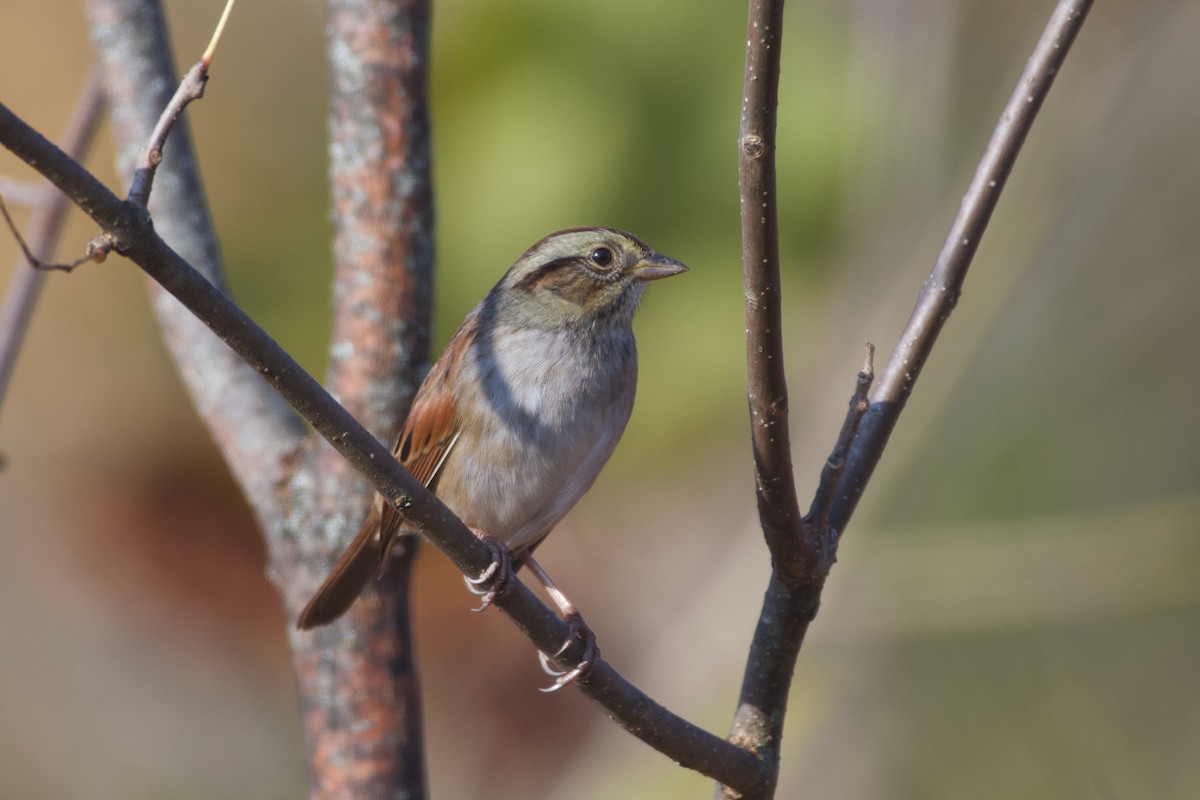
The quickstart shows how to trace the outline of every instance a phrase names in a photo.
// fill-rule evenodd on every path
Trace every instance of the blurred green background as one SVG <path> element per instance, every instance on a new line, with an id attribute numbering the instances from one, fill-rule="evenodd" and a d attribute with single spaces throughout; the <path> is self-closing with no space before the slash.
<path id="1" fill-rule="evenodd" d="M 1200 795 L 1200 416 L 1195 407 L 1200 319 L 1200 47 L 1200 5 L 1182 0 L 1098 3 L 1047 102 L 980 251 L 965 291 L 848 534 L 796 672 L 780 798 L 1193 798 Z M 437 347 L 515 257 L 549 230 L 583 224 L 624 226 L 693 270 L 650 291 L 637 324 L 643 362 L 638 405 L 625 439 L 598 484 L 543 550 L 544 562 L 582 607 L 613 664 L 664 704 L 718 733 L 727 729 L 769 565 L 755 523 L 746 431 L 735 149 L 745 37 L 743 4 L 446 0 L 435 4 L 432 72 L 438 226 Z M 150 318 L 137 269 L 116 259 L 49 279 L 0 424 L 0 798 L 301 798 L 306 788 L 283 621 L 249 513 L 187 403 Z M 780 117 L 780 210 L 797 480 L 807 498 L 833 440 L 867 339 L 886 357 L 941 242 L 978 155 L 1052 7 L 1052 2 L 792 1 L 786 11 Z M 237 299 L 312 371 L 324 370 L 329 286 L 322 8 L 316 1 L 259 0 L 236 8 L 204 100 L 188 112 Z M 710 786 L 619 731 L 576 693 L 546 696 L 532 650 L 498 614 L 468 615 L 470 599 L 442 557 L 426 550 L 417 575 L 418 651 L 425 682 L 434 797 L 661 798 L 709 796 Z M 7 0 L 0 12 L 0 100 L 53 138 L 63 126 L 92 54 L 77 4 Z M 180 61 L 189 64 L 205 46 L 220 3 L 167 2 Z M 93 229 L 76 213 L 59 253 L 79 253 Z M 88 163 L 111 182 L 111 143 L 104 137 Z M 0 152 L 0 176 L 29 182 L 34 173 Z M 0 235 L 0 276 L 8 282 L 17 249 Z"/>

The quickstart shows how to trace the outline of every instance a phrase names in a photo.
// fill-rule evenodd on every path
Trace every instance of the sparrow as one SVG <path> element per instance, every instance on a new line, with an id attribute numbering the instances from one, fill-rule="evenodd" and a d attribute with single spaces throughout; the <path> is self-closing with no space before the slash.
<path id="1" fill-rule="evenodd" d="M 555 232 L 530 247 L 466 317 L 418 389 L 394 451 L 395 457 L 490 547 L 494 562 L 480 576 L 466 580 L 485 608 L 506 588 L 516 569 L 528 565 L 584 645 L 584 656 L 575 670 L 555 671 L 542 653 L 543 667 L 558 679 L 552 691 L 583 675 L 599 655 L 594 636 L 575 607 L 531 556 L 533 551 L 592 485 L 620 439 L 632 411 L 637 379 L 637 350 L 631 323 L 648 282 L 685 272 L 685 265 L 657 253 L 632 234 L 611 228 L 586 227 Z M 399 537 L 421 532 L 400 511 L 376 496 L 366 521 L 297 620 L 300 630 L 328 624 L 345 612 L 382 567 Z"/>

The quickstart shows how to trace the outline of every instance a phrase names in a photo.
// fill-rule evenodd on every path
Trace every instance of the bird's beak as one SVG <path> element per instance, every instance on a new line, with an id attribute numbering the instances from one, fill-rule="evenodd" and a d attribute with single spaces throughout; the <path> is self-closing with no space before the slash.
<path id="1" fill-rule="evenodd" d="M 654 252 L 650 254 L 635 264 L 630 271 L 636 279 L 647 281 L 657 280 L 675 275 L 688 270 L 684 264 Z"/>

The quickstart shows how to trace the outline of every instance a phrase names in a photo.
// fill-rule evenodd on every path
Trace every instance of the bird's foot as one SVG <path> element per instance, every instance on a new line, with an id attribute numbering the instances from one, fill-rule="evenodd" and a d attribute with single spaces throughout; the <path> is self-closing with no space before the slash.
<path id="1" fill-rule="evenodd" d="M 539 690 L 543 692 L 554 692 L 574 682 L 587 674 L 599 658 L 600 653 L 594 632 L 587 625 L 577 610 L 566 614 L 564 619 L 569 629 L 568 637 L 560 649 L 554 654 L 553 659 L 561 656 L 577 636 L 583 642 L 583 651 L 581 659 L 573 669 L 559 670 L 545 653 L 539 652 L 539 657 L 543 670 L 555 680 L 551 686 Z"/>
<path id="2" fill-rule="evenodd" d="M 505 544 L 491 535 L 481 531 L 474 531 L 480 539 L 488 548 L 492 557 L 490 565 L 475 578 L 463 577 L 468 589 L 473 594 L 481 598 L 481 605 L 471 610 L 481 612 L 488 608 L 508 588 L 515 576 L 509 550 Z"/>

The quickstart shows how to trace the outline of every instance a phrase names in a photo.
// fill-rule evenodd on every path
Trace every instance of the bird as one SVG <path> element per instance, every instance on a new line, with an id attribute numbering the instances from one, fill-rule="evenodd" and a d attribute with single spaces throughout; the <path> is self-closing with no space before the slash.
<path id="1" fill-rule="evenodd" d="M 600 654 L 594 637 L 577 610 L 531 554 L 587 491 L 615 449 L 632 413 L 637 380 L 637 348 L 631 323 L 648 283 L 687 271 L 686 265 L 660 254 L 630 233 L 607 227 L 579 227 L 553 232 L 525 251 L 463 321 L 419 387 L 393 452 L 395 457 L 490 547 L 493 562 L 480 576 L 466 579 L 470 590 L 483 598 L 480 612 L 505 590 L 516 569 L 527 565 L 556 604 L 572 632 L 559 656 L 576 635 L 584 641 L 583 657 L 573 671 L 555 671 L 541 653 L 543 667 L 557 678 L 553 691 L 585 674 Z M 365 522 L 300 615 L 296 626 L 303 630 L 330 623 L 346 611 L 383 566 L 398 537 L 420 533 L 417 526 L 377 495 Z"/>

